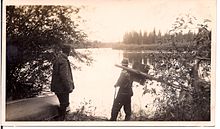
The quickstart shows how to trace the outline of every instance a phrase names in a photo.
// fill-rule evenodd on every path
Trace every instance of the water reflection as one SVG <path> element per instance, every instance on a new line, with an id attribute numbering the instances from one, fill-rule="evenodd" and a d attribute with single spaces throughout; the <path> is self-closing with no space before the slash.
<path id="1" fill-rule="evenodd" d="M 129 58 L 130 64 L 135 63 L 133 62 L 138 62 L 146 64 L 150 64 L 149 62 L 150 60 L 142 53 L 137 53 L 126 51 L 115 50 L 109 49 L 90 49 L 91 53 L 94 60 L 93 64 L 90 66 L 85 66 L 87 65 L 82 66 L 82 70 L 78 71 L 74 70 L 73 75 L 75 83 L 75 89 L 71 95 L 70 99 L 71 103 L 71 107 L 72 111 L 77 111 L 84 106 L 85 113 L 92 115 L 101 116 L 105 117 L 110 118 L 111 110 L 113 102 L 115 89 L 114 86 L 120 74 L 121 69 L 114 66 L 116 64 L 120 64 L 123 57 Z M 138 112 L 143 109 L 149 116 L 152 115 L 156 108 L 145 105 L 152 105 L 155 95 L 151 94 L 147 94 L 143 95 L 143 86 L 140 86 L 139 83 L 134 82 L 133 85 L 134 95 L 132 98 L 132 112 Z M 79 51 L 84 51 L 83 49 Z M 74 63 L 74 60 L 71 61 Z M 123 118 L 123 116 L 120 117 Z"/>
<path id="2" fill-rule="evenodd" d="M 169 52 L 165 51 L 156 51 L 148 50 L 150 51 L 145 50 L 139 51 L 133 51 L 125 50 L 127 51 L 123 51 L 123 56 L 129 59 L 129 61 L 132 65 L 134 62 L 139 62 L 139 63 L 147 65 L 151 65 L 153 64 L 153 60 L 152 57 L 153 59 L 153 54 L 151 53 L 157 54 L 164 53 L 169 54 Z"/>

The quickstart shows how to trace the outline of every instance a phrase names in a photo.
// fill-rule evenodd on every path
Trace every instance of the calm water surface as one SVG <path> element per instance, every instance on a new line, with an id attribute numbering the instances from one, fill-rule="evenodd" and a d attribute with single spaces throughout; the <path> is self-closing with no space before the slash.
<path id="1" fill-rule="evenodd" d="M 85 113 L 92 115 L 105 117 L 110 118 L 111 110 L 113 102 L 115 90 L 114 86 L 120 74 L 121 70 L 120 68 L 113 66 L 120 63 L 123 57 L 123 51 L 117 50 L 107 49 L 109 48 L 103 49 L 90 49 L 92 56 L 94 60 L 91 66 L 82 65 L 81 71 L 77 70 L 73 70 L 73 76 L 75 84 L 75 89 L 70 95 L 70 102 L 71 110 L 75 111 L 78 109 L 82 109 L 83 104 Z M 137 112 L 141 109 L 145 110 L 148 115 L 153 115 L 155 108 L 151 106 L 145 107 L 147 105 L 151 105 L 153 101 L 156 96 L 151 95 L 149 94 L 143 95 L 143 86 L 140 86 L 138 83 L 134 82 L 133 85 L 134 96 L 132 98 L 132 111 Z M 75 63 L 74 60 L 71 60 L 72 63 Z M 83 50 L 77 50 L 80 51 L 85 51 Z"/>

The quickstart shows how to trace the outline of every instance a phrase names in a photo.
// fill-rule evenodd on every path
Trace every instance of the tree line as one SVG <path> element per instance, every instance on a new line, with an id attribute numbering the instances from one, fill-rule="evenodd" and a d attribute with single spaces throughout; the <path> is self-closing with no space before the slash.
<path id="1" fill-rule="evenodd" d="M 158 44 L 167 43 L 171 43 L 169 42 L 176 43 L 180 43 L 191 42 L 196 40 L 197 41 L 201 40 L 202 39 L 197 39 L 202 37 L 201 34 L 205 35 L 205 37 L 209 37 L 211 40 L 211 32 L 208 27 L 208 26 L 211 21 L 212 20 L 207 19 L 203 19 L 203 22 L 200 21 L 201 19 L 200 20 L 194 16 L 193 16 L 190 14 L 184 14 L 177 17 L 176 18 L 168 32 L 162 34 L 160 30 L 158 30 L 158 33 L 154 27 L 153 31 L 147 32 L 148 31 L 141 32 L 143 31 L 136 31 L 126 32 L 123 37 L 123 43 L 128 44 L 155 44 L 160 43 Z M 205 40 L 204 38 L 203 41 Z M 205 33 L 204 31 L 205 29 Z"/>
<path id="2" fill-rule="evenodd" d="M 50 77 L 52 69 L 52 63 L 54 58 L 59 50 L 61 45 L 65 43 L 69 43 L 75 48 L 86 46 L 84 41 L 87 36 L 84 32 L 79 29 L 79 25 L 80 19 L 78 15 L 80 8 L 69 6 L 41 6 L 37 5 L 33 6 L 7 6 L 6 9 L 6 100 L 13 100 L 37 96 L 47 89 L 50 84 Z M 185 49 L 186 54 L 175 48 L 175 52 L 168 54 L 161 53 L 160 55 L 154 54 L 149 55 L 154 62 L 153 65 L 155 71 L 154 75 L 161 75 L 165 80 L 174 81 L 181 83 L 187 83 L 188 89 L 192 92 L 179 91 L 173 88 L 163 84 L 163 94 L 164 98 L 159 98 L 155 104 L 158 109 L 154 116 L 155 120 L 210 120 L 210 106 L 211 80 L 205 81 L 202 79 L 210 76 L 211 67 L 211 31 L 209 31 L 206 23 L 210 21 L 205 19 L 204 24 L 199 24 L 198 33 L 194 33 L 191 31 L 184 33 L 180 30 L 185 29 L 186 25 L 193 23 L 189 20 L 193 18 L 188 16 L 188 19 L 177 18 L 174 25 L 173 33 L 165 33 L 163 36 L 160 31 L 156 32 L 155 28 L 152 32 L 138 32 L 134 31 L 125 33 L 123 40 L 125 44 L 154 44 L 174 42 L 195 42 L 195 44 Z M 73 51 L 72 55 L 80 61 L 87 63 L 92 60 L 86 55 L 82 53 L 77 53 Z M 198 74 L 198 65 L 203 66 L 203 78 L 199 77 Z"/>
<path id="3" fill-rule="evenodd" d="M 162 34 L 160 30 L 157 33 L 155 29 L 152 29 L 154 30 L 150 32 L 144 31 L 145 32 L 140 31 L 138 32 L 136 31 L 126 32 L 123 37 L 123 43 L 128 44 L 137 44 L 141 45 L 152 44 L 157 44 L 168 43 L 172 41 L 183 43 L 184 42 L 189 42 L 193 40 L 196 36 L 196 33 L 194 33 L 190 31 L 189 32 L 184 34 L 180 32 L 175 34 L 174 36 L 173 34 L 166 32 L 168 33 Z"/>

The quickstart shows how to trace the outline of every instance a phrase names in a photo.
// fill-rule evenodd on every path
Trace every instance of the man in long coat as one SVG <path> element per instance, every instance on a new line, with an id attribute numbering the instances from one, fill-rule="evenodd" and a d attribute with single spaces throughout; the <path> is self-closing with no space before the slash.
<path id="1" fill-rule="evenodd" d="M 53 64 L 53 69 L 51 85 L 51 91 L 55 93 L 59 100 L 60 105 L 59 110 L 59 120 L 65 120 L 66 109 L 69 105 L 69 94 L 73 91 L 74 87 L 74 85 L 70 63 L 68 59 L 68 57 L 71 51 L 71 47 L 67 45 L 64 45 L 62 48 L 62 53 L 58 54 Z"/>

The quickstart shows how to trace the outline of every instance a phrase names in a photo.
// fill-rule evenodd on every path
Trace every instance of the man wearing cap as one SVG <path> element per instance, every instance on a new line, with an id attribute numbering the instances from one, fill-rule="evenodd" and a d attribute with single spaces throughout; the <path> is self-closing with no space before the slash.
<path id="1" fill-rule="evenodd" d="M 119 90 L 117 96 L 114 101 L 112 109 L 111 116 L 110 120 L 112 121 L 116 121 L 117 117 L 119 112 L 122 107 L 123 106 L 125 114 L 125 121 L 126 121 L 130 120 L 131 112 L 131 97 L 133 96 L 132 85 L 133 82 L 131 76 L 129 72 L 125 70 L 122 70 L 119 78 L 116 84 L 115 83 L 115 87 L 119 87 Z M 121 63 L 122 63 L 122 66 L 128 67 L 128 59 L 123 59 Z"/>
<path id="2" fill-rule="evenodd" d="M 51 86 L 51 91 L 55 93 L 58 98 L 60 104 L 59 111 L 59 120 L 65 120 L 66 110 L 66 109 L 69 105 L 69 93 L 71 93 L 72 92 L 74 88 L 74 84 L 73 80 L 72 73 L 69 60 L 68 59 L 69 53 L 70 55 L 71 50 L 70 46 L 66 45 L 65 44 L 62 48 L 62 53 L 59 53 L 55 60 L 53 64 L 53 68 Z"/>

